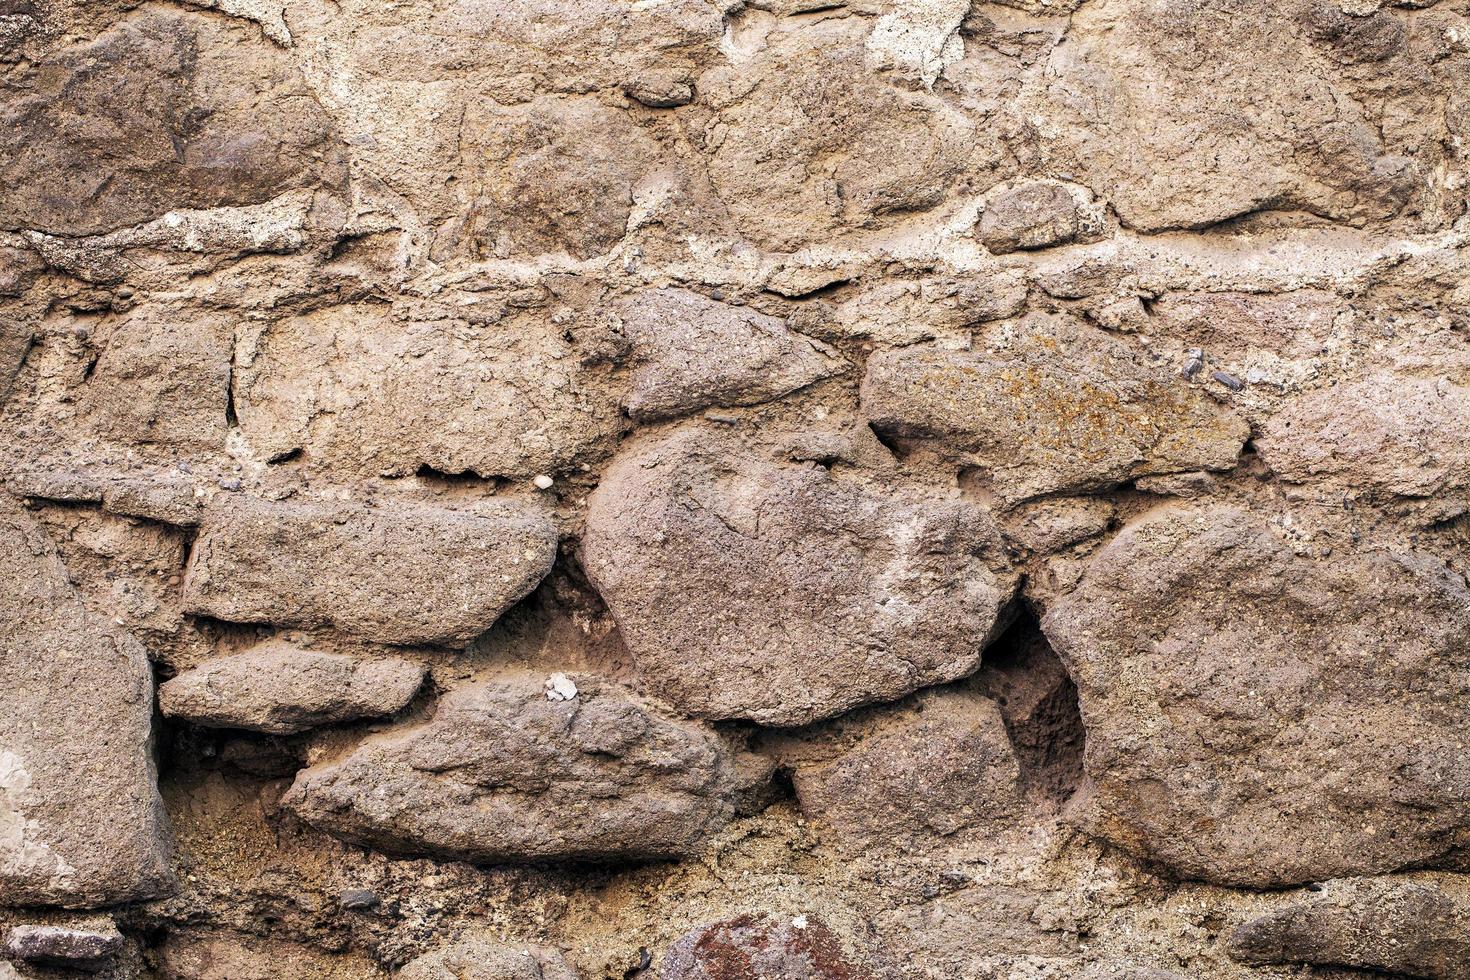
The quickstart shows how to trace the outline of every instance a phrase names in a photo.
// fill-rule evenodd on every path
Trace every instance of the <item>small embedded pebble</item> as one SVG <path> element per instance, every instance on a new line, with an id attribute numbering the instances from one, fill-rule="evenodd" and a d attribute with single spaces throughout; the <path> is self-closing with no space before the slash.
<path id="1" fill-rule="evenodd" d="M 1212 378 L 1232 391 L 1240 391 L 1245 387 L 1244 382 L 1225 372 L 1221 371 L 1217 371 L 1212 373 Z"/>
<path id="2" fill-rule="evenodd" d="M 237 478 L 224 479 L 219 482 L 219 486 L 226 491 L 237 492 L 241 490 L 243 485 L 241 479 Z"/>
<path id="3" fill-rule="evenodd" d="M 1195 377 L 1204 366 L 1203 360 L 1196 358 L 1190 358 L 1184 365 L 1181 371 L 1182 376 L 1188 379 Z"/>
<path id="4" fill-rule="evenodd" d="M 544 474 L 538 474 L 533 478 L 533 483 L 538 489 L 545 490 L 551 489 L 554 484 L 553 478 Z"/>
<path id="5" fill-rule="evenodd" d="M 340 906 L 347 910 L 365 910 L 376 908 L 381 902 L 373 891 L 365 889 L 349 889 L 343 891 L 339 897 Z"/>

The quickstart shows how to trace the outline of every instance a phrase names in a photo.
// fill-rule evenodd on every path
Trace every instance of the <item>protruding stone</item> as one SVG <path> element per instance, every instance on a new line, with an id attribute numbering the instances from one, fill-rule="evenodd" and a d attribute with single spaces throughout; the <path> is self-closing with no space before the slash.
<path id="1" fill-rule="evenodd" d="M 1443 862 L 1470 843 L 1462 733 L 1470 722 L 1470 651 L 1470 586 L 1440 560 L 1416 552 L 1344 546 L 1321 558 L 1301 557 L 1262 519 L 1240 509 L 1169 506 L 1126 528 L 1094 558 L 1076 589 L 1053 602 L 1042 624 L 1078 686 L 1087 735 L 1086 770 L 1090 779 L 1078 817 L 1089 831 L 1187 877 L 1236 886 L 1271 887 Z"/>
<path id="2" fill-rule="evenodd" d="M 401 980 L 578 980 L 578 976 L 566 963 L 560 954 L 553 951 L 531 946 L 509 944 L 483 939 L 463 939 L 449 946 L 426 953 L 407 964 L 396 976 Z"/>
<path id="3" fill-rule="evenodd" d="M 556 555 L 557 532 L 550 519 L 518 503 L 484 504 L 472 510 L 450 510 L 425 506 L 372 507 L 318 502 L 278 502 L 222 493 L 208 505 L 183 586 L 187 611 L 229 621 L 315 627 L 330 626 L 380 643 L 461 645 L 488 629 L 505 610 L 529 593 L 549 571 Z M 336 575 L 319 574 L 324 565 L 338 570 Z"/>
<path id="4" fill-rule="evenodd" d="M 161 686 L 158 699 L 163 714 L 207 727 L 242 729 L 281 735 L 292 734 L 322 725 L 393 714 L 406 706 L 422 683 L 427 670 L 421 665 L 397 658 L 364 658 L 315 652 L 281 641 L 271 641 L 239 654 L 216 659 L 181 674 Z"/>
<path id="5" fill-rule="evenodd" d="M 51 925 L 19 925 L 10 929 L 5 942 L 5 953 L 12 959 L 40 965 L 90 971 L 101 969 L 123 949 L 123 936 L 109 919 L 101 922 L 71 926 Z"/>
<path id="6" fill-rule="evenodd" d="M 673 944 L 659 966 L 660 980 L 759 980 L 776 977 L 809 980 L 872 980 L 873 975 L 865 965 L 854 961 L 845 950 L 836 932 L 814 916 L 799 915 L 783 919 L 747 914 L 694 929 Z"/>
<path id="7" fill-rule="evenodd" d="M 994 196 L 986 205 L 978 224 L 978 236 L 988 250 L 995 254 L 1004 254 L 1016 251 L 1046 248 L 1070 243 L 1078 237 L 1082 223 L 1077 199 L 1069 189 L 1059 184 L 1032 181 L 1007 189 Z"/>
<path id="8" fill-rule="evenodd" d="M 483 862 L 556 859 L 608 860 L 682 857 L 696 852 L 705 838 L 732 818 L 733 764 L 720 739 L 701 726 L 664 717 L 620 689 L 578 676 L 576 698 L 549 702 L 540 677 L 524 677 L 460 688 L 443 697 L 432 722 L 369 738 L 344 758 L 302 771 L 284 802 L 306 821 L 340 837 L 395 853 L 427 854 Z"/>
<path id="9" fill-rule="evenodd" d="M 686 290 L 664 289 L 644 292 L 630 299 L 620 310 L 624 328 L 638 365 L 625 406 L 635 421 L 651 421 L 690 413 L 709 406 L 750 405 L 771 400 L 846 369 L 846 362 L 831 348 L 789 331 L 782 319 L 717 302 Z"/>
<path id="10" fill-rule="evenodd" d="M 11 499 L 0 495 L 0 904 L 90 907 L 156 897 L 171 886 L 167 824 L 156 785 L 152 740 L 152 676 L 145 649 L 128 632 L 85 610 L 47 533 Z"/>
<path id="11" fill-rule="evenodd" d="M 1216 407 L 1165 369 L 1149 366 L 1122 341 L 1070 318 L 1038 314 L 991 330 L 972 351 L 920 345 L 876 353 L 869 360 L 862 391 L 863 408 L 875 429 L 892 437 L 932 440 L 988 475 L 992 490 L 1009 503 L 1051 493 L 1103 488 L 1142 476 L 1183 471 L 1232 468 L 1250 431 L 1245 421 Z"/>
<path id="12" fill-rule="evenodd" d="M 644 680 L 687 713 L 710 718 L 745 718 L 769 725 L 800 725 L 871 702 L 896 699 L 924 686 L 950 681 L 974 671 L 988 638 L 1004 626 L 1015 579 L 988 566 L 998 535 L 986 511 L 962 501 L 906 500 L 817 467 L 782 464 L 755 454 L 724 431 L 691 424 L 669 437 L 624 454 L 608 471 L 590 503 L 582 557 L 589 576 L 607 602 Z"/>
<path id="13" fill-rule="evenodd" d="M 1229 954 L 1240 962 L 1257 965 L 1298 963 L 1380 970 L 1395 975 L 1442 980 L 1470 979 L 1470 907 L 1431 885 L 1407 879 L 1369 878 L 1328 881 L 1317 894 L 1241 924 L 1229 937 Z"/>

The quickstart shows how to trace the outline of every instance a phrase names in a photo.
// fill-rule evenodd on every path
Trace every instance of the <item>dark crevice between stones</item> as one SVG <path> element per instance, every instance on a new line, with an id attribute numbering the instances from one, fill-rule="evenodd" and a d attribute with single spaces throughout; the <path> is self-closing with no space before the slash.
<path id="1" fill-rule="evenodd" d="M 984 665 L 976 680 L 982 690 L 998 703 L 1016 754 L 1024 789 L 1045 805 L 1059 811 L 1081 784 L 1086 733 L 1080 711 L 1077 688 L 1041 630 L 1037 616 L 1028 604 L 1022 604 L 1012 625 L 986 652 Z"/>

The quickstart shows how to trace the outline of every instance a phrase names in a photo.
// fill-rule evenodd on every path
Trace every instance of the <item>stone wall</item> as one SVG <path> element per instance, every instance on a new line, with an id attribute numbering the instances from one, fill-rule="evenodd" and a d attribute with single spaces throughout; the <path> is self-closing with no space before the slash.
<path id="1" fill-rule="evenodd" d="M 1367 976 L 1470 979 L 1470 95 L 1470 1 L 1416 0 L 0 0 L 0 978 L 551 980 L 1273 980 Z"/>

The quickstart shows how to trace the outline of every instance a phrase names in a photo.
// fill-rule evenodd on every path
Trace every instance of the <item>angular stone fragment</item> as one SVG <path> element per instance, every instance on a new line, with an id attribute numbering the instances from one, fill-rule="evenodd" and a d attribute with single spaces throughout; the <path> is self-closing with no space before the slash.
<path id="1" fill-rule="evenodd" d="M 1004 254 L 1020 250 L 1040 249 L 1068 243 L 1076 239 L 1081 229 L 1081 219 L 1077 200 L 1067 188 L 1058 184 L 1035 182 L 1022 184 L 999 193 L 988 202 L 981 216 L 978 227 L 979 238 L 989 251 L 996 254 Z"/>
<path id="2" fill-rule="evenodd" d="M 553 951 L 527 946 L 515 946 L 484 939 L 464 939 L 416 958 L 396 974 L 399 980 L 578 980 L 577 974 L 567 965 L 561 955 Z"/>
<path id="3" fill-rule="evenodd" d="M 974 671 L 988 638 L 1003 626 L 1015 578 L 986 566 L 997 535 L 986 511 L 961 501 L 914 502 L 838 479 L 822 468 L 779 464 L 750 452 L 729 435 L 691 424 L 665 439 L 626 453 L 610 467 L 590 501 L 582 557 L 587 573 L 607 603 L 644 679 L 687 713 L 710 718 L 745 718 L 769 725 L 799 725 L 874 701 L 895 699 L 924 686 L 950 681 Z"/>
<path id="4" fill-rule="evenodd" d="M 243 434 L 261 457 L 276 460 L 303 451 L 309 462 L 366 475 L 409 475 L 426 465 L 441 473 L 473 473 L 486 477 L 515 477 L 556 472 L 601 458 L 618 430 L 618 391 L 595 371 L 583 368 L 597 343 L 575 324 L 556 324 L 545 310 L 486 314 L 488 323 L 469 316 L 481 307 L 396 309 L 355 304 L 277 320 L 241 346 L 236 367 L 235 407 Z"/>
<path id="5" fill-rule="evenodd" d="M 797 764 L 792 780 L 804 814 L 830 827 L 840 843 L 864 846 L 891 844 L 905 838 L 944 837 L 966 828 L 1012 816 L 1020 805 L 1018 765 L 1001 714 L 994 701 L 970 691 L 947 689 L 920 694 L 912 706 L 871 709 L 864 718 L 834 722 L 827 736 L 837 748 L 834 758 L 808 765 Z"/>
<path id="6" fill-rule="evenodd" d="M 1395 495 L 1423 497 L 1470 488 L 1470 387 L 1443 379 L 1380 374 L 1311 392 L 1291 402 L 1268 421 L 1256 447 L 1267 464 L 1283 478 L 1295 482 L 1331 479 L 1346 481 L 1352 488 L 1367 488 Z"/>
<path id="7" fill-rule="evenodd" d="M 862 388 L 863 410 L 876 430 L 896 438 L 934 439 L 963 462 L 981 468 L 995 493 L 1009 503 L 1056 492 L 1098 489 L 1146 475 L 1201 469 L 1230 469 L 1250 432 L 1244 420 L 1220 410 L 1167 371 L 1145 364 L 1129 347 L 1107 334 L 1069 318 L 1037 314 L 990 331 L 974 351 L 922 345 L 875 353 L 869 360 Z"/>
<path id="8" fill-rule="evenodd" d="M 1239 509 L 1166 506 L 1128 527 L 1096 555 L 1077 588 L 1050 606 L 1042 626 L 1077 684 L 1087 733 L 1086 786 L 1078 818 L 1087 830 L 1186 876 L 1229 885 L 1269 887 L 1438 863 L 1470 843 L 1463 733 L 1470 722 L 1470 655 L 1463 640 L 1470 629 L 1470 587 L 1440 561 L 1417 552 L 1344 547 L 1319 560 L 1300 557 L 1260 518 Z"/>
<path id="9" fill-rule="evenodd" d="M 390 715 L 405 707 L 422 684 L 427 670 L 421 665 L 397 658 L 364 658 L 315 652 L 283 641 L 270 641 L 245 652 L 212 660 L 163 684 L 158 693 L 162 714 L 208 727 L 242 729 L 282 735 L 360 718 Z"/>
<path id="10" fill-rule="evenodd" d="M 674 942 L 658 967 L 661 980 L 761 980 L 778 977 L 805 980 L 870 980 L 874 976 L 864 965 L 849 958 L 837 934 L 818 918 L 802 915 L 786 920 L 747 914 L 699 927 Z"/>
<path id="11" fill-rule="evenodd" d="M 1379 970 L 1395 975 L 1442 980 L 1470 979 L 1470 908 L 1436 887 L 1404 879 L 1368 878 L 1326 882 L 1320 893 L 1242 924 L 1229 936 L 1229 955 L 1242 962 L 1255 965 L 1301 963 Z"/>
<path id="12" fill-rule="evenodd" d="M 52 543 L 40 526 L 8 497 L 0 496 L 0 903 L 89 907 L 158 896 L 172 884 L 166 820 L 157 790 L 151 738 L 152 678 L 145 650 L 131 635 L 85 610 Z"/>
<path id="13" fill-rule="evenodd" d="M 550 701 L 539 677 L 509 679 L 458 689 L 443 697 L 433 720 L 422 726 L 369 738 L 345 758 L 301 771 L 284 802 L 304 820 L 335 835 L 390 852 L 429 854 L 480 862 L 556 859 L 614 860 L 683 857 L 696 852 L 704 839 L 732 818 L 733 763 L 719 738 L 701 726 L 662 716 L 627 693 L 589 678 L 577 678 L 578 696 L 566 701 Z"/>
<path id="14" fill-rule="evenodd" d="M 6 938 L 5 951 L 10 958 L 43 966 L 52 966 L 88 971 L 100 969 L 123 948 L 123 937 L 111 920 L 95 924 L 72 926 L 44 925 L 21 925 L 11 928 Z"/>
<path id="15" fill-rule="evenodd" d="M 233 494 L 220 494 L 207 506 L 184 582 L 185 610 L 229 621 L 317 627 L 330 626 L 380 643 L 461 645 L 489 628 L 505 610 L 529 593 L 550 570 L 556 554 L 557 532 L 550 519 L 517 503 L 485 503 L 473 510 L 450 510 L 427 506 L 370 507 L 326 502 L 274 502 Z M 319 574 L 326 565 L 337 570 L 330 577 Z"/>
<path id="16" fill-rule="evenodd" d="M 291 60 L 251 29 L 225 19 L 165 8 L 147 8 L 86 41 L 52 52 L 8 77 L 0 111 L 0 227 L 29 228 L 61 235 L 94 234 L 152 219 L 172 209 L 253 203 L 341 176 L 332 125 Z"/>
<path id="17" fill-rule="evenodd" d="M 847 363 L 829 347 L 789 331 L 782 320 L 750 310 L 719 303 L 685 290 L 664 289 L 637 294 L 621 307 L 622 326 L 639 364 L 624 406 L 635 420 L 649 421 L 676 416 L 714 405 L 749 405 L 771 400 L 843 370 Z"/>

